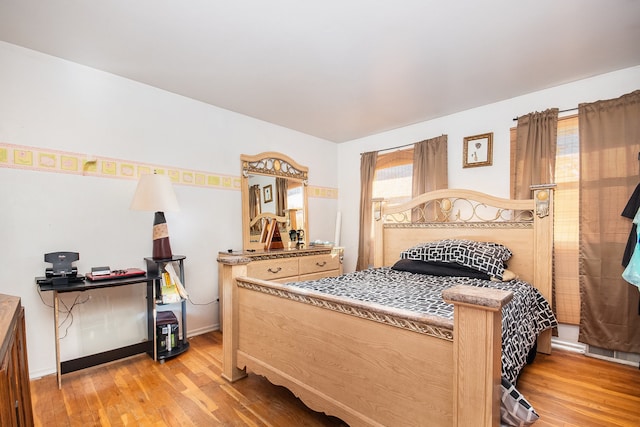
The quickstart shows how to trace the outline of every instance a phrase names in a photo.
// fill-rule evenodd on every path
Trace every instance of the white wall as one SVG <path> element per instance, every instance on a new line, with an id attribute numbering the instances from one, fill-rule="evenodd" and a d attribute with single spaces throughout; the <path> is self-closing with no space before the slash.
<path id="1" fill-rule="evenodd" d="M 542 111 L 556 106 L 561 110 L 575 108 L 578 104 L 617 97 L 640 88 L 640 66 L 631 68 L 571 83 L 447 116 L 341 144 L 338 148 L 339 200 L 339 210 L 343 212 L 342 244 L 345 248 L 345 272 L 354 271 L 357 259 L 360 183 L 360 153 L 393 147 L 420 141 L 443 134 L 448 134 L 448 162 L 449 188 L 463 188 L 476 190 L 502 197 L 509 197 L 510 141 L 510 128 L 517 125 L 513 118 L 535 111 Z M 462 164 L 463 137 L 493 132 L 493 166 L 463 169 Z"/>
<path id="2" fill-rule="evenodd" d="M 337 177 L 330 165 L 334 165 L 338 149 L 335 144 L 99 71 L 5 43 L 0 43 L 0 142 L 109 157 L 236 176 L 240 174 L 239 154 L 254 154 L 265 151 L 281 151 L 309 168 L 310 186 L 337 188 Z M 65 250 L 80 252 L 79 272 L 88 272 L 92 266 L 108 265 L 114 268 L 145 267 L 143 258 L 151 254 L 152 213 L 130 211 L 129 206 L 137 181 L 14 169 L 0 167 L 0 261 L 0 293 L 20 296 L 25 307 L 30 368 L 32 377 L 55 372 L 53 327 L 52 296 L 50 292 L 39 295 L 33 280 L 48 266 L 43 260 L 43 253 Z M 175 190 L 182 211 L 166 213 L 173 253 L 186 255 L 186 284 L 192 300 L 197 303 L 215 302 L 208 305 L 188 305 L 189 335 L 218 328 L 217 251 L 242 248 L 240 191 L 211 189 L 176 185 Z M 82 299 L 90 295 L 91 299 L 73 310 L 73 322 L 61 344 L 62 360 L 137 342 L 146 337 L 143 286 L 133 286 L 84 294 L 66 294 L 64 300 L 69 306 L 77 295 Z M 336 199 L 310 199 L 311 207 L 321 206 L 328 216 L 311 214 L 309 238 L 331 239 L 337 203 Z"/>

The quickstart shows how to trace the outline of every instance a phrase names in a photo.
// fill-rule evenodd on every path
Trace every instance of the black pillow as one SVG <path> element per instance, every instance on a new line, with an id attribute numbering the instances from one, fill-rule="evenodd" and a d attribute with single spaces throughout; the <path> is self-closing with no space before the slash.
<path id="1" fill-rule="evenodd" d="M 437 276 L 451 276 L 477 278 L 486 280 L 490 280 L 490 276 L 486 273 L 477 270 L 460 264 L 434 261 L 426 261 L 406 259 L 401 259 L 392 266 L 392 269 L 400 271 L 405 271 L 418 274 L 425 274 Z"/>

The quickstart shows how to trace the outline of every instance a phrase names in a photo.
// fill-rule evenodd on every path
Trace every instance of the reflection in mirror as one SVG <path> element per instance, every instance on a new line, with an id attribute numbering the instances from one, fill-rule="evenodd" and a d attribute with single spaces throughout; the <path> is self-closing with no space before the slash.
<path id="1" fill-rule="evenodd" d="M 269 237 L 269 225 L 273 220 L 277 226 L 277 232 L 272 234 L 279 235 L 282 243 L 282 248 L 297 248 L 304 247 L 308 233 L 307 216 L 307 168 L 296 163 L 291 159 L 280 153 L 270 152 L 252 156 L 242 155 L 243 231 L 243 245 L 245 250 L 275 249 Z"/>

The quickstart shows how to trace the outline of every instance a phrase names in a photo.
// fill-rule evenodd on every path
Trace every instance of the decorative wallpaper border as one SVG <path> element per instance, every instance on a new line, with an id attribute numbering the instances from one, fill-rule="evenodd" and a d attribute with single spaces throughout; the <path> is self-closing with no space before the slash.
<path id="1" fill-rule="evenodd" d="M 154 171 L 159 174 L 167 174 L 174 184 L 216 189 L 235 190 L 240 190 L 241 180 L 240 176 L 232 176 L 208 172 L 161 165 L 156 165 L 133 161 L 83 154 L 29 146 L 22 146 L 0 142 L 0 167 L 28 170 L 123 179 L 138 179 L 140 175 L 150 173 Z M 337 199 L 338 189 L 308 186 L 309 197 Z"/>
<path id="2" fill-rule="evenodd" d="M 338 190 L 334 188 L 318 187 L 313 186 L 309 185 L 308 188 L 308 197 L 317 198 L 338 199 Z"/>

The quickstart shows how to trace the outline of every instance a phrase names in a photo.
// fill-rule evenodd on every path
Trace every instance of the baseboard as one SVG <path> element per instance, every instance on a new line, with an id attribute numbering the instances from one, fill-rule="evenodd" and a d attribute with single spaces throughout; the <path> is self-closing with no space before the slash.
<path id="1" fill-rule="evenodd" d="M 36 380 L 53 374 L 55 375 L 56 374 L 56 370 L 55 368 L 51 369 L 47 369 L 43 369 L 35 371 L 30 371 L 30 380 Z"/>
<path id="2" fill-rule="evenodd" d="M 557 337 L 552 337 L 552 349 L 559 349 L 573 352 L 582 354 L 586 354 L 586 345 L 579 343 L 567 341 L 561 339 Z"/>
<path id="3" fill-rule="evenodd" d="M 220 330 L 220 325 L 218 324 L 213 324 L 215 325 L 211 325 L 200 328 L 194 329 L 189 330 L 187 334 L 187 338 L 189 338 L 200 335 L 206 333 Z"/>

